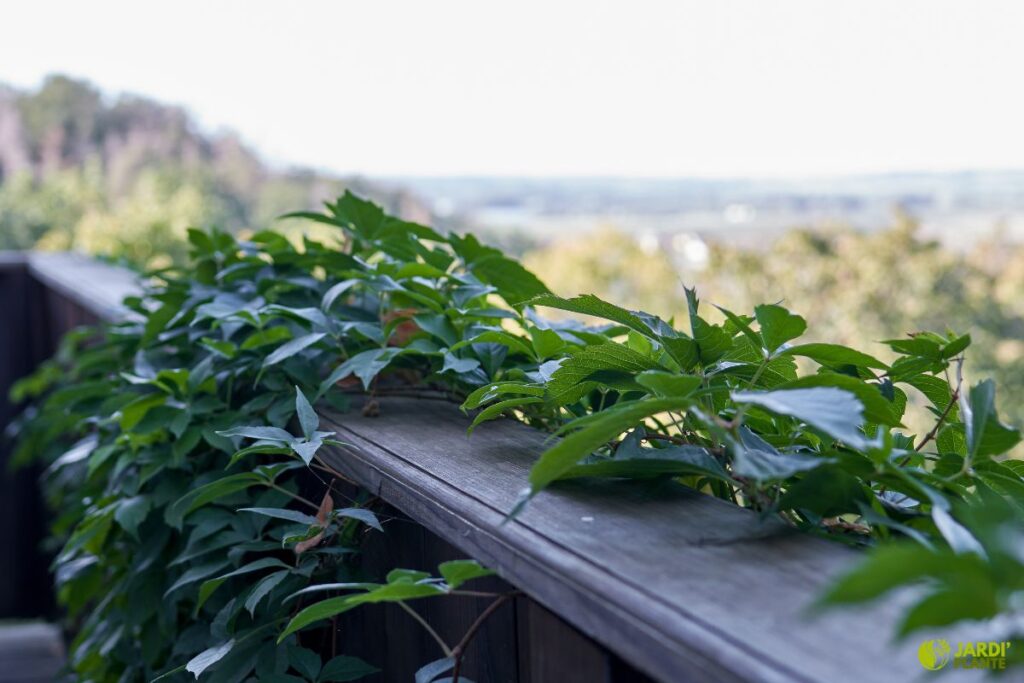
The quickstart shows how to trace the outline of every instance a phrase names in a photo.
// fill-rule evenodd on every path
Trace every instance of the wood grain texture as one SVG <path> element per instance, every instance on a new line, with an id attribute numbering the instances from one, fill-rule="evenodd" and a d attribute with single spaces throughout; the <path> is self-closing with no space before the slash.
<path id="1" fill-rule="evenodd" d="M 556 681 L 560 683 L 591 683 L 597 681 L 604 683 L 641 683 L 647 678 L 633 671 L 615 677 L 613 670 L 613 657 L 603 648 L 583 635 L 552 612 L 543 608 L 534 600 L 524 599 L 518 604 L 521 648 L 520 667 L 520 683 L 542 683 L 546 681 Z"/>
<path id="2" fill-rule="evenodd" d="M 859 555 L 841 546 L 793 532 L 747 511 L 670 483 L 574 482 L 538 496 L 516 520 L 504 522 L 526 480 L 527 470 L 543 447 L 544 436 L 511 421 L 488 423 L 466 438 L 467 421 L 454 406 L 443 402 L 396 398 L 383 401 L 381 417 L 367 418 L 358 413 L 324 416 L 348 446 L 329 450 L 324 460 L 484 564 L 585 633 L 657 680 L 855 681 L 876 680 L 881 669 L 894 680 L 908 680 L 921 672 L 910 643 L 897 649 L 888 643 L 898 616 L 898 605 L 844 611 L 811 618 L 805 613 L 813 599 L 837 573 L 850 568 Z"/>

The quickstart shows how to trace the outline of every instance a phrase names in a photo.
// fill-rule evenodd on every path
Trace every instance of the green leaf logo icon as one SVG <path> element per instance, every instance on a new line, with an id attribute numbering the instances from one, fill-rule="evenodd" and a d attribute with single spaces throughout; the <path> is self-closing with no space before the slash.
<path id="1" fill-rule="evenodd" d="M 942 639 L 923 641 L 918 650 L 918 658 L 922 666 L 926 669 L 935 671 L 943 668 L 950 661 L 951 650 L 948 642 Z"/>

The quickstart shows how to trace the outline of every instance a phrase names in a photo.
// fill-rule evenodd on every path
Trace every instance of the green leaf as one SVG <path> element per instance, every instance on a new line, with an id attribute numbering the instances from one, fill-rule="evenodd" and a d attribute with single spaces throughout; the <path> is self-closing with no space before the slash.
<path id="1" fill-rule="evenodd" d="M 445 657 L 445 658 L 433 661 L 420 668 L 415 674 L 414 683 L 433 683 L 440 675 L 452 670 L 455 664 L 454 657 Z"/>
<path id="2" fill-rule="evenodd" d="M 666 323 L 655 316 L 637 311 L 631 311 L 604 301 L 593 295 L 588 294 L 569 299 L 548 295 L 537 297 L 527 303 L 537 306 L 547 306 L 581 314 L 598 317 L 618 323 L 649 339 L 662 345 L 683 370 L 689 370 L 697 360 L 697 346 L 695 342 L 674 330 Z"/>
<path id="3" fill-rule="evenodd" d="M 379 669 L 356 657 L 345 655 L 341 655 L 330 660 L 323 667 L 317 683 L 324 683 L 335 682 L 340 683 L 357 680 L 379 671 Z"/>
<path id="4" fill-rule="evenodd" d="M 284 344 L 276 349 L 264 359 L 263 366 L 264 368 L 272 366 L 289 358 L 321 340 L 327 334 L 323 333 L 312 333 L 294 339 Z"/>
<path id="5" fill-rule="evenodd" d="M 387 575 L 386 578 L 387 583 L 418 583 L 431 578 L 431 574 L 424 571 L 400 568 L 392 569 Z"/>
<path id="6" fill-rule="evenodd" d="M 919 375 L 908 379 L 904 381 L 919 391 L 941 412 L 945 411 L 952 397 L 952 391 L 948 383 L 943 379 L 929 375 Z"/>
<path id="7" fill-rule="evenodd" d="M 326 203 L 331 215 L 302 211 L 284 214 L 280 218 L 300 218 L 335 226 L 364 238 L 369 238 L 376 235 L 386 218 L 381 208 L 371 202 L 360 199 L 348 191 L 334 203 Z"/>
<path id="8" fill-rule="evenodd" d="M 584 428 L 571 434 L 543 453 L 530 472 L 529 478 L 531 494 L 535 494 L 563 475 L 583 458 L 621 433 L 635 426 L 645 418 L 662 412 L 685 409 L 691 404 L 690 400 L 685 398 L 650 398 L 627 404 L 623 407 L 598 413 L 599 417 Z"/>
<path id="9" fill-rule="evenodd" d="M 285 601 L 293 600 L 299 596 L 318 592 L 335 591 L 350 591 L 354 590 L 367 591 L 373 590 L 384 585 L 379 583 L 359 582 L 342 582 L 340 583 L 314 584 L 297 591 L 288 596 Z"/>
<path id="10" fill-rule="evenodd" d="M 204 579 L 229 565 L 229 560 L 221 558 L 206 561 L 201 564 L 194 565 L 184 572 L 164 593 L 165 598 L 178 589 Z"/>
<path id="11" fill-rule="evenodd" d="M 942 357 L 945 359 L 950 359 L 959 355 L 969 347 L 971 343 L 971 336 L 967 334 L 954 339 L 942 348 Z"/>
<path id="12" fill-rule="evenodd" d="M 936 591 L 919 602 L 906 613 L 897 630 L 898 635 L 904 636 L 916 630 L 944 626 L 960 621 L 967 620 L 978 621 L 990 619 L 1000 611 L 996 596 L 987 582 L 975 580 L 957 582 L 956 586 Z"/>
<path id="13" fill-rule="evenodd" d="M 321 669 L 321 660 L 319 655 L 311 650 L 305 648 L 294 646 L 288 646 L 288 656 L 289 662 L 294 669 L 304 676 L 306 680 L 313 681 L 317 680 Z"/>
<path id="14" fill-rule="evenodd" d="M 969 456 L 973 458 L 1005 453 L 1014 447 L 1021 439 L 1019 430 L 1010 427 L 999 421 L 995 405 L 995 384 L 990 380 L 985 380 L 972 387 L 966 399 L 961 398 L 960 407 L 964 419 Z"/>
<path id="15" fill-rule="evenodd" d="M 78 441 L 68 450 L 56 460 L 53 463 L 50 467 L 50 471 L 54 471 L 81 461 L 91 457 L 94 452 L 99 451 L 98 444 L 98 439 L 96 435 L 90 435 Z M 104 459 L 114 452 L 112 446 L 101 447 L 109 452 L 102 456 Z M 99 466 L 93 466 L 92 469 Z"/>
<path id="16" fill-rule="evenodd" d="M 985 551 L 981 545 L 968 530 L 951 516 L 948 511 L 939 506 L 933 506 L 931 513 L 934 522 L 939 531 L 956 554 L 973 553 L 981 557 L 986 557 Z"/>
<path id="17" fill-rule="evenodd" d="M 694 445 L 677 445 L 664 448 L 644 448 L 626 457 L 621 457 L 619 452 L 612 458 L 596 460 L 573 466 L 561 476 L 559 480 L 588 477 L 642 479 L 669 475 L 674 476 L 685 476 L 696 475 L 724 481 L 731 479 L 722 466 L 705 448 Z"/>
<path id="18" fill-rule="evenodd" d="M 868 443 L 858 429 L 863 422 L 863 405 L 854 394 L 848 391 L 831 387 L 792 389 L 763 392 L 733 392 L 732 397 L 736 403 L 755 405 L 776 414 L 794 417 L 855 448 L 864 448 Z"/>
<path id="19" fill-rule="evenodd" d="M 700 360 L 698 344 L 693 340 L 681 334 L 675 337 L 663 336 L 661 341 L 669 355 L 675 360 L 681 370 L 687 372 L 693 370 Z"/>
<path id="20" fill-rule="evenodd" d="M 575 352 L 558 367 L 547 384 L 547 400 L 556 405 L 564 405 L 576 402 L 594 388 L 601 384 L 597 376 L 601 371 L 616 371 L 633 375 L 647 370 L 662 369 L 658 363 L 621 344 L 612 342 L 588 347 Z"/>
<path id="21" fill-rule="evenodd" d="M 236 512 L 247 512 L 260 515 L 294 522 L 307 525 L 318 525 L 319 523 L 315 517 L 301 512 L 284 508 L 275 508 L 253 507 L 251 508 L 241 508 Z"/>
<path id="22" fill-rule="evenodd" d="M 238 426 L 226 430 L 216 431 L 218 435 L 229 438 L 238 436 L 258 440 L 272 441 L 282 443 L 291 443 L 295 438 L 287 431 L 276 427 L 262 426 Z"/>
<path id="23" fill-rule="evenodd" d="M 544 329 L 535 327 L 530 329 L 530 333 L 534 352 L 537 358 L 542 361 L 551 358 L 564 349 L 566 343 L 556 331 L 552 329 Z"/>
<path id="24" fill-rule="evenodd" d="M 694 289 L 685 289 L 693 338 L 699 348 L 699 357 L 701 364 L 706 366 L 712 364 L 724 356 L 731 348 L 733 344 L 731 337 L 719 326 L 710 324 L 698 315 L 699 303 Z"/>
<path id="25" fill-rule="evenodd" d="M 130 432 L 146 415 L 152 408 L 163 405 L 166 401 L 167 397 L 163 394 L 150 394 L 141 397 L 124 406 L 121 410 L 120 426 L 123 432 Z"/>
<path id="26" fill-rule="evenodd" d="M 903 542 L 878 547 L 860 562 L 858 566 L 833 584 L 820 599 L 820 604 L 840 604 L 864 602 L 875 599 L 898 587 L 932 576 L 940 576 L 957 566 L 957 560 L 947 552 L 935 552 L 915 543 Z"/>
<path id="27" fill-rule="evenodd" d="M 198 679 L 202 673 L 225 657 L 233 648 L 236 640 L 232 639 L 225 642 L 207 649 L 202 652 L 190 660 L 186 665 L 186 670 L 190 672 Z"/>
<path id="28" fill-rule="evenodd" d="M 690 375 L 683 375 L 656 370 L 649 370 L 641 373 L 636 376 L 637 383 L 646 388 L 656 395 L 662 397 L 684 397 L 690 395 L 701 386 L 701 378 Z"/>
<path id="29" fill-rule="evenodd" d="M 330 310 L 334 303 L 339 297 L 350 289 L 359 284 L 361 280 L 353 279 L 348 279 L 337 283 L 327 290 L 322 298 L 320 306 L 322 310 L 326 312 Z"/>
<path id="30" fill-rule="evenodd" d="M 494 330 L 489 330 L 469 339 L 453 344 L 451 350 L 454 351 L 465 346 L 480 343 L 494 343 L 503 345 L 507 347 L 512 351 L 520 353 L 529 358 L 534 357 L 534 352 L 531 346 L 524 340 L 507 332 Z"/>
<path id="31" fill-rule="evenodd" d="M 321 384 L 318 395 L 322 395 L 339 381 L 353 375 L 360 379 L 365 389 L 369 390 L 370 384 L 380 371 L 387 367 L 393 358 L 400 354 L 402 350 L 392 347 L 367 350 L 351 357 L 332 372 L 326 380 Z"/>
<path id="32" fill-rule="evenodd" d="M 138 527 L 146 518 L 152 506 L 152 499 L 146 495 L 139 495 L 122 499 L 118 504 L 113 517 L 127 533 L 138 539 Z"/>
<path id="33" fill-rule="evenodd" d="M 733 471 L 735 475 L 761 481 L 787 479 L 798 473 L 814 469 L 831 462 L 831 459 L 819 456 L 800 453 L 782 453 L 744 426 L 740 430 L 741 443 L 736 445 L 734 456 Z"/>
<path id="34" fill-rule="evenodd" d="M 176 501 L 165 510 L 165 521 L 173 527 L 180 529 L 182 525 L 184 517 L 194 510 L 233 493 L 264 483 L 261 477 L 253 473 L 239 473 L 222 478 L 190 491 Z"/>
<path id="35" fill-rule="evenodd" d="M 811 343 L 788 347 L 780 352 L 778 356 L 800 356 L 809 358 L 820 364 L 834 369 L 846 365 L 858 367 L 886 370 L 888 366 L 872 356 L 841 345 L 821 343 Z"/>
<path id="36" fill-rule="evenodd" d="M 480 362 L 475 359 L 458 358 L 451 353 L 445 353 L 443 365 L 441 373 L 452 371 L 458 374 L 470 372 L 481 366 Z"/>
<path id="37" fill-rule="evenodd" d="M 157 683 L 178 673 L 182 672 L 186 670 L 186 663 L 179 666 L 169 670 L 158 676 L 152 679 L 149 683 Z"/>
<path id="38" fill-rule="evenodd" d="M 322 438 L 316 437 L 312 439 L 300 441 L 296 440 L 291 443 L 290 447 L 302 460 L 307 466 L 311 463 L 317 452 L 323 444 Z"/>
<path id="39" fill-rule="evenodd" d="M 384 602 L 396 602 L 445 594 L 445 590 L 437 585 L 428 583 L 391 583 L 363 593 L 327 599 L 304 608 L 290 621 L 278 639 L 278 643 L 282 642 L 287 636 L 315 622 L 332 617 L 364 604 Z"/>
<path id="40" fill-rule="evenodd" d="M 774 305 L 760 305 L 755 308 L 755 316 L 759 324 L 761 336 L 768 351 L 773 352 L 787 342 L 804 334 L 807 327 L 806 321 L 801 317 L 791 313 L 782 306 Z"/>
<path id="41" fill-rule="evenodd" d="M 772 388 L 776 390 L 803 389 L 822 387 L 834 387 L 854 394 L 863 406 L 865 419 L 870 422 L 893 427 L 902 427 L 895 411 L 895 404 L 883 396 L 879 385 L 866 383 L 856 378 L 841 374 L 829 372 L 823 372 L 816 375 L 806 376 L 777 385 Z"/>
<path id="42" fill-rule="evenodd" d="M 485 385 L 470 393 L 460 407 L 465 411 L 475 409 L 501 395 L 514 394 L 543 397 L 545 392 L 544 388 L 539 386 L 510 381 L 490 384 Z"/>
<path id="43" fill-rule="evenodd" d="M 196 614 L 209 598 L 224 582 L 233 577 L 250 573 L 273 567 L 283 569 L 288 569 L 288 565 L 275 558 L 264 558 L 250 563 L 239 568 L 233 571 L 205 581 L 200 587 L 199 593 L 195 609 Z"/>
<path id="44" fill-rule="evenodd" d="M 440 340 L 446 345 L 453 347 L 458 346 L 460 338 L 458 333 L 455 329 L 447 315 L 441 314 L 422 314 L 413 316 L 413 320 L 419 328 L 425 331 Z M 464 345 L 466 342 L 460 342 Z"/>
<path id="45" fill-rule="evenodd" d="M 829 517 L 858 512 L 860 504 L 867 504 L 867 499 L 863 487 L 858 478 L 832 464 L 816 468 L 809 472 L 787 490 L 778 503 L 779 509 L 799 509 L 808 510 L 821 517 Z"/>
<path id="46" fill-rule="evenodd" d="M 144 331 L 139 342 L 143 345 L 146 345 L 156 338 L 160 332 L 164 330 L 169 322 L 178 314 L 184 301 L 184 297 L 176 294 L 165 299 L 163 304 L 155 311 L 150 314 L 144 326 Z"/>
<path id="47" fill-rule="evenodd" d="M 318 428 L 320 421 L 312 406 L 298 386 L 295 387 L 296 397 L 295 402 L 296 412 L 304 435 L 308 440 L 312 437 Z"/>
<path id="48" fill-rule="evenodd" d="M 883 342 L 895 351 L 905 355 L 919 357 L 934 361 L 942 360 L 941 347 L 939 343 L 921 336 L 911 338 L 903 339 L 887 340 Z"/>
<path id="49" fill-rule="evenodd" d="M 182 462 L 187 455 L 197 446 L 202 437 L 202 431 L 194 426 L 189 426 L 182 435 L 182 436 L 176 439 L 172 445 L 172 454 L 175 462 Z"/>
<path id="50" fill-rule="evenodd" d="M 255 331 L 245 339 L 239 348 L 243 350 L 251 350 L 259 348 L 266 345 L 277 344 L 285 340 L 290 340 L 293 336 L 290 330 L 282 324 L 268 329 Z"/>
<path id="51" fill-rule="evenodd" d="M 238 348 L 234 343 L 226 341 L 220 341 L 208 337 L 204 337 L 200 340 L 200 344 L 204 347 L 226 359 L 231 359 L 236 356 Z"/>
<path id="52" fill-rule="evenodd" d="M 752 319 L 748 317 L 742 317 L 737 315 L 725 308 L 717 305 L 715 307 L 725 315 L 728 322 L 746 337 L 753 351 L 751 355 L 751 360 L 759 361 L 763 359 L 766 345 L 764 340 L 761 335 L 753 330 L 749 323 Z"/>
<path id="53" fill-rule="evenodd" d="M 493 571 L 482 567 L 479 563 L 474 560 L 455 560 L 442 563 L 437 567 L 441 575 L 450 589 L 455 590 L 464 583 L 474 579 L 494 575 Z"/>
<path id="54" fill-rule="evenodd" d="M 494 252 L 474 261 L 471 265 L 472 272 L 483 281 L 495 286 L 505 301 L 514 306 L 521 305 L 534 297 L 548 293 L 549 289 L 532 273 L 519 263 L 502 255 L 496 250 L 490 250 Z"/>
<path id="55" fill-rule="evenodd" d="M 377 516 L 370 510 L 363 508 L 344 508 L 333 511 L 337 517 L 351 518 L 358 520 L 371 527 L 379 531 L 383 532 L 383 528 Z"/>
<path id="56" fill-rule="evenodd" d="M 245 609 L 253 616 L 259 603 L 267 595 L 292 572 L 283 570 L 268 575 L 262 578 L 252 589 L 246 599 L 244 605 Z"/>
<path id="57" fill-rule="evenodd" d="M 496 418 L 502 415 L 509 410 L 518 409 L 527 405 L 543 403 L 545 399 L 537 397 L 526 396 L 507 399 L 493 404 L 487 407 L 477 414 L 468 428 L 466 432 L 471 434 L 474 429 L 482 423 Z"/>
<path id="58" fill-rule="evenodd" d="M 619 323 L 649 338 L 657 340 L 658 336 L 651 327 L 634 312 L 604 301 L 592 294 L 586 294 L 570 299 L 566 299 L 550 294 L 546 294 L 534 298 L 527 302 L 530 306 L 544 306 L 581 314 L 597 317 Z"/>
<path id="59" fill-rule="evenodd" d="M 294 451 L 289 447 L 278 445 L 253 445 L 237 451 L 232 455 L 225 469 L 228 469 L 239 461 L 250 455 L 257 454 L 264 454 L 287 455 Z"/>

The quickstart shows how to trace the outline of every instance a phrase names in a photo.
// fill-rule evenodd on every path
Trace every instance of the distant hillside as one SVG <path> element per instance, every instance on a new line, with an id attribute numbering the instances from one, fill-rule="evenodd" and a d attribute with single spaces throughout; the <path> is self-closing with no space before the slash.
<path id="1" fill-rule="evenodd" d="M 73 248 L 148 262 L 162 253 L 176 254 L 185 228 L 194 225 L 216 225 L 230 229 L 266 227 L 277 215 L 290 210 L 315 207 L 347 188 L 375 197 L 393 211 L 418 220 L 429 220 L 429 216 L 411 196 L 397 190 L 385 191 L 363 180 L 338 178 L 303 169 L 271 170 L 232 133 L 212 135 L 202 132 L 184 109 L 131 95 L 109 98 L 85 81 L 51 75 L 37 91 L 21 91 L 0 85 L 0 249 L 25 249 L 36 245 L 52 248 Z"/>

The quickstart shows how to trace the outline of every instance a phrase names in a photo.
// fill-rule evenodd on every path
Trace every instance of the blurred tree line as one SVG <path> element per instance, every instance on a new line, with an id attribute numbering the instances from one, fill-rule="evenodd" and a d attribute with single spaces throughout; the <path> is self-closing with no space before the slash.
<path id="1" fill-rule="evenodd" d="M 1024 425 L 1024 245 L 1011 244 L 997 234 L 979 240 L 964 252 L 921 237 L 918 225 L 910 216 L 898 212 L 890 228 L 869 233 L 849 228 L 823 230 L 795 229 L 758 249 L 734 247 L 724 241 L 711 243 L 708 262 L 698 269 L 679 264 L 668 250 L 646 250 L 629 235 L 607 228 L 597 234 L 554 243 L 527 254 L 526 261 L 553 290 L 564 295 L 591 292 L 629 306 L 686 321 L 682 283 L 696 286 L 701 299 L 734 310 L 749 310 L 758 303 L 781 301 L 807 319 L 816 341 L 848 344 L 887 359 L 887 348 L 875 342 L 922 330 L 969 332 L 975 340 L 968 353 L 968 372 L 973 382 L 991 375 L 999 384 L 1002 413 L 1013 422 Z"/>
<path id="2" fill-rule="evenodd" d="M 287 211 L 318 207 L 323 200 L 336 198 L 346 187 L 373 197 L 393 211 L 424 220 L 422 209 L 408 194 L 387 192 L 358 179 L 346 180 L 300 169 L 283 171 L 270 169 L 232 133 L 209 135 L 200 132 L 185 110 L 128 94 L 111 100 L 85 81 L 52 75 L 33 93 L 0 86 L 0 249 L 73 249 L 120 258 L 139 265 L 160 265 L 184 255 L 184 234 L 188 227 L 214 225 L 233 230 L 266 227 L 275 217 Z"/>

